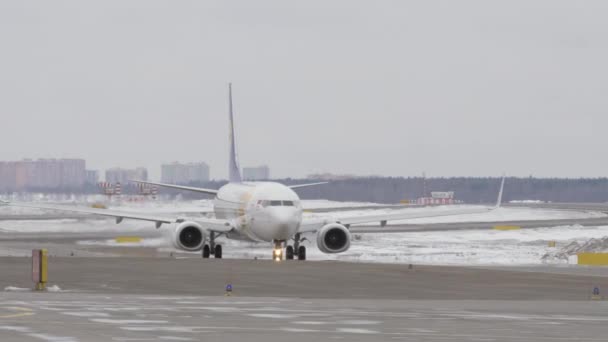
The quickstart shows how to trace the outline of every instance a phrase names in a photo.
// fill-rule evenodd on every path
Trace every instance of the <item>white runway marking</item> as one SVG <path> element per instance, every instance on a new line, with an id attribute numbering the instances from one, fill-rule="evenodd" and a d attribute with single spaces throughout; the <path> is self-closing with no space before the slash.
<path id="1" fill-rule="evenodd" d="M 282 319 L 291 319 L 295 318 L 300 317 L 299 315 L 287 314 L 263 314 L 259 313 L 261 314 L 246 314 L 251 317 L 262 318 Z"/>
<path id="2" fill-rule="evenodd" d="M 365 329 L 351 328 L 339 328 L 335 330 L 338 331 L 336 332 L 355 334 L 379 334 L 379 332 L 377 331 Z"/>
<path id="3" fill-rule="evenodd" d="M 91 322 L 99 323 L 114 324 L 165 324 L 169 323 L 169 321 L 163 320 L 137 320 L 123 319 L 125 320 L 117 319 L 90 319 Z"/>
<path id="4" fill-rule="evenodd" d="M 87 311 L 83 312 L 61 312 L 61 314 L 72 316 L 81 317 L 109 317 L 110 315 L 106 313 L 98 312 L 90 312 Z"/>

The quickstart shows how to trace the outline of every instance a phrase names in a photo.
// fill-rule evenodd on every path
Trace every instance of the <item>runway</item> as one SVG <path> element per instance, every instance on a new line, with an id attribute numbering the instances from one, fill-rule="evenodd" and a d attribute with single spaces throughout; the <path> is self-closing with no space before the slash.
<path id="1" fill-rule="evenodd" d="M 73 258 L 50 258 L 50 284 L 55 292 L 33 294 L 26 289 L 32 285 L 29 280 L 29 258 L 0 258 L 0 287 L 10 290 L 0 293 L 0 336 L 3 341 L 53 341 L 58 342 L 91 341 L 230 341 L 244 339 L 252 341 L 298 341 L 342 339 L 352 341 L 554 341 L 559 340 L 602 341 L 608 319 L 605 302 L 590 301 L 591 287 L 608 285 L 608 277 L 454 267 L 393 265 L 331 262 L 289 262 L 152 258 Z M 232 296 L 225 297 L 225 285 L 233 285 Z"/>
<path id="2" fill-rule="evenodd" d="M 430 299 L 461 300 L 465 299 L 486 300 L 587 300 L 594 284 L 605 285 L 608 290 L 608 278 L 599 275 L 579 275 L 509 271 L 494 269 L 442 266 L 431 266 L 398 264 L 358 263 L 330 261 L 293 261 L 278 263 L 267 260 L 222 260 L 194 258 L 168 258 L 133 257 L 111 258 L 55 257 L 49 259 L 49 272 L 50 282 L 67 291 L 124 294 L 200 295 L 207 296 L 222 295 L 226 284 L 231 283 L 240 296 L 361 299 Z M 4 257 L 0 259 L 0 288 L 10 287 L 31 288 L 30 274 L 30 258 Z"/>
<path id="3" fill-rule="evenodd" d="M 158 239 L 164 231 L 142 226 L 118 226 L 107 220 L 6 223 L 2 227 L 14 230 L 0 231 L 0 251 L 28 256 L 33 248 L 49 248 L 49 284 L 53 293 L 31 293 L 30 259 L 25 257 L 0 257 L 0 341 L 47 341 L 52 342 L 101 341 L 279 341 L 342 340 L 359 341 L 604 341 L 608 301 L 591 300 L 592 288 L 599 287 L 605 297 L 608 287 L 608 268 L 590 268 L 571 265 L 530 265 L 468 267 L 373 263 L 326 260 L 297 261 L 277 263 L 267 260 L 238 259 L 204 260 L 197 254 L 176 252 L 170 248 L 143 245 L 134 247 L 82 243 L 87 241 L 106 242 L 121 234 L 136 235 L 148 240 Z M 418 224 L 360 227 L 351 227 L 353 232 L 364 237 L 352 242 L 354 247 L 388 242 L 366 239 L 367 232 L 408 232 L 427 231 L 444 240 L 451 230 L 459 236 L 478 229 L 480 236 L 497 235 L 498 242 L 513 239 L 513 233 L 491 231 L 494 225 L 513 224 L 528 228 L 567 225 L 608 226 L 608 220 L 604 216 L 566 220 L 536 220 Z M 266 257 L 269 246 L 253 247 L 226 242 L 226 257 L 240 258 L 239 251 L 252 250 Z M 529 250 L 546 249 L 546 242 L 533 236 L 531 241 L 518 243 Z M 419 253 L 427 248 L 404 243 L 402 253 Z M 39 231 L 17 232 L 14 227 L 36 226 Z M 227 283 L 235 289 L 228 298 L 224 295 Z M 48 228 L 57 230 L 43 233 Z"/>
<path id="4" fill-rule="evenodd" d="M 87 341 L 287 341 L 334 340 L 359 341 L 605 341 L 605 326 L 608 320 L 604 305 L 595 302 L 507 301 L 478 301 L 352 300 L 251 297 L 150 296 L 142 295 L 100 295 L 65 293 L 37 294 L 10 293 L 0 295 L 0 335 L 5 342 L 20 341 L 43 341 L 64 342 Z"/>

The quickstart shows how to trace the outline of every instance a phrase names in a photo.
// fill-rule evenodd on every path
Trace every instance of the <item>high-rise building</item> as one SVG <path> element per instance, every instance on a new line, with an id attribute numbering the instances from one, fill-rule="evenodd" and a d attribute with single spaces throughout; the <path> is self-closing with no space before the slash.
<path id="1" fill-rule="evenodd" d="M 173 163 L 161 165 L 161 179 L 162 183 L 179 184 L 200 183 L 209 181 L 210 178 L 209 173 L 209 167 L 205 162 L 193 163 L 185 163 L 173 162 Z"/>
<path id="2" fill-rule="evenodd" d="M 0 162 L 0 191 L 16 191 L 16 162 Z"/>
<path id="3" fill-rule="evenodd" d="M 85 173 L 85 184 L 94 185 L 98 183 L 99 181 L 99 171 L 95 170 L 86 170 Z"/>
<path id="4" fill-rule="evenodd" d="M 264 165 L 263 166 L 253 167 L 244 167 L 243 170 L 243 179 L 246 180 L 253 181 L 264 180 L 268 180 L 270 177 L 270 171 L 268 166 Z"/>
<path id="5" fill-rule="evenodd" d="M 85 184 L 86 172 L 86 164 L 84 160 L 80 159 L 63 159 L 59 161 L 59 179 L 61 187 L 65 187 L 72 188 L 81 187 Z"/>
<path id="6" fill-rule="evenodd" d="M 16 161 L 0 162 L 0 191 L 18 191 L 30 189 L 42 190 L 47 189 L 74 188 L 80 187 L 84 184 L 85 176 L 85 161 L 81 159 L 39 159 L 37 160 L 25 159 L 21 161 Z"/>
<path id="7" fill-rule="evenodd" d="M 130 169 L 114 168 L 106 170 L 105 175 L 105 181 L 114 184 L 118 183 L 125 184 L 132 180 L 141 180 L 145 181 L 148 180 L 148 175 L 147 168 L 139 167 L 134 169 Z"/>

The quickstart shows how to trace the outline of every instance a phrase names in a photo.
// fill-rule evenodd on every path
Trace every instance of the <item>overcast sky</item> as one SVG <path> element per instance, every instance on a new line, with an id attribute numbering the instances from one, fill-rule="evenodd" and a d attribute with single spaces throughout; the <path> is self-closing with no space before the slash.
<path id="1" fill-rule="evenodd" d="M 426 171 L 429 176 L 497 176 L 504 171 L 513 176 L 608 176 L 608 1 L 371 1 L 284 1 L 40 1 L 0 0 L 0 160 L 47 157 L 83 157 L 91 169 L 144 166 L 158 179 L 162 161 L 205 161 L 210 164 L 212 178 L 226 178 L 228 158 L 227 83 L 233 81 L 238 147 L 241 166 L 269 164 L 273 177 L 301 177 L 313 172 L 351 173 L 361 175 L 414 176 Z"/>

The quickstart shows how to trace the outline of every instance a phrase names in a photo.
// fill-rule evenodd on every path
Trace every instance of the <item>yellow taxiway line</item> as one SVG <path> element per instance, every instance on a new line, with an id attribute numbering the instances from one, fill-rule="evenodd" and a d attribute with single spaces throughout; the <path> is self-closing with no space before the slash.
<path id="1" fill-rule="evenodd" d="M 18 311 L 18 313 L 4 315 L 0 315 L 0 319 L 13 318 L 31 316 L 35 314 L 32 309 L 21 307 L 7 307 L 3 309 L 5 309 L 13 311 Z"/>

